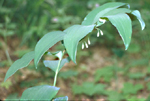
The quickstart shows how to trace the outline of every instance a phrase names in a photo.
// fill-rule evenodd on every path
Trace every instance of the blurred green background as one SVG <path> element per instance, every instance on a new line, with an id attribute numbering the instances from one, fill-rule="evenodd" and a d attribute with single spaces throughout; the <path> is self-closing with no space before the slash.
<path id="1" fill-rule="evenodd" d="M 91 43 L 90 48 L 82 50 L 81 48 L 81 44 L 79 44 L 77 56 L 77 66 L 72 62 L 64 66 L 58 76 L 57 86 L 61 88 L 57 96 L 68 96 L 70 100 L 81 99 L 79 100 L 90 99 L 102 99 L 106 100 L 127 101 L 141 101 L 150 100 L 150 65 L 149 61 L 150 55 L 149 48 L 150 50 L 150 34 L 149 36 L 150 28 L 149 30 L 150 24 L 150 0 L 0 0 L 0 99 L 18 99 L 26 88 L 38 85 L 47 84 L 53 85 L 53 81 L 54 73 L 49 69 L 45 67 L 42 62 L 45 59 L 55 59 L 55 57 L 43 57 L 40 64 L 38 69 L 36 70 L 32 61 L 29 66 L 16 72 L 14 75 L 5 82 L 3 82 L 5 74 L 12 63 L 26 53 L 34 49 L 37 42 L 42 36 L 51 31 L 58 30 L 63 30 L 75 24 L 80 24 L 81 22 L 88 13 L 95 8 L 100 6 L 108 2 L 122 2 L 129 3 L 132 10 L 139 10 L 146 24 L 146 28 L 142 32 L 138 20 L 132 21 L 133 29 L 132 40 L 128 50 L 126 52 L 123 43 L 116 29 L 108 22 L 101 27 L 102 32 L 103 31 L 104 35 L 97 38 L 96 35 L 98 31 L 94 30 L 90 37 Z M 49 50 L 51 51 L 57 51 L 63 49 L 62 44 L 58 43 Z"/>

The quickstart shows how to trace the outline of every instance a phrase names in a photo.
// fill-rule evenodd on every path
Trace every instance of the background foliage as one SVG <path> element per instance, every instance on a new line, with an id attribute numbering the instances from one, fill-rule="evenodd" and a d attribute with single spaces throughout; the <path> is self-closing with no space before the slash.
<path id="1" fill-rule="evenodd" d="M 97 7 L 105 3 L 113 1 L 129 3 L 131 5 L 131 9 L 136 9 L 140 11 L 143 18 L 146 24 L 146 27 L 144 31 L 141 31 L 140 25 L 137 20 L 133 22 L 133 32 L 131 44 L 128 50 L 126 52 L 124 49 L 123 43 L 115 28 L 109 23 L 107 23 L 100 28 L 105 34 L 101 37 L 97 38 L 96 35 L 97 31 L 93 32 L 91 39 L 91 45 L 89 49 L 81 50 L 81 48 L 78 48 L 78 54 L 77 61 L 78 65 L 74 65 L 73 63 L 70 63 L 63 68 L 59 75 L 58 82 L 58 86 L 62 89 L 58 95 L 61 96 L 67 95 L 71 99 L 82 99 L 86 98 L 93 99 L 101 98 L 106 99 L 125 100 L 136 101 L 138 100 L 143 101 L 148 98 L 150 90 L 150 66 L 149 61 L 150 55 L 149 51 L 150 47 L 149 43 L 150 43 L 149 29 L 150 25 L 150 13 L 149 8 L 150 0 L 135 0 L 137 1 L 129 0 L 0 0 L 0 54 L 0 99 L 17 99 L 21 94 L 23 92 L 20 88 L 24 88 L 24 90 L 28 87 L 45 84 L 53 84 L 53 79 L 54 73 L 47 68 L 44 67 L 43 63 L 41 63 L 38 69 L 34 71 L 34 67 L 33 63 L 26 69 L 21 70 L 7 81 L 3 82 L 4 76 L 7 70 L 10 65 L 7 60 L 14 61 L 19 58 L 24 54 L 28 52 L 33 49 L 37 41 L 45 34 L 51 31 L 56 30 L 63 30 L 70 26 L 74 24 L 80 24 L 83 19 L 88 12 Z M 58 42 L 57 46 L 53 47 L 51 51 L 63 49 L 61 48 Z M 52 57 L 43 57 L 46 59 L 56 59 L 58 58 Z M 10 60 L 8 55 L 8 54 L 10 55 Z M 14 90 L 17 89 L 18 91 Z"/>

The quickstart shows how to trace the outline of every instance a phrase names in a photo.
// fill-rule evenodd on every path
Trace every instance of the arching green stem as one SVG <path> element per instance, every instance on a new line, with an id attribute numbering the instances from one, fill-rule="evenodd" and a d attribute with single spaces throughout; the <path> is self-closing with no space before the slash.
<path id="1" fill-rule="evenodd" d="M 60 58 L 59 60 L 57 68 L 55 73 L 54 82 L 53 86 L 56 86 L 57 77 L 59 70 L 60 65 L 65 52 L 65 51 L 64 49 L 62 56 L 61 60 Z"/>

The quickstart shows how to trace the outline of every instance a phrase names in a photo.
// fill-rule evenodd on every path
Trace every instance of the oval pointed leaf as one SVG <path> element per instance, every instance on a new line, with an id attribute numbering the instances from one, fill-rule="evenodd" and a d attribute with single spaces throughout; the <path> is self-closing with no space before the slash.
<path id="1" fill-rule="evenodd" d="M 126 5 L 126 3 L 114 2 L 110 3 L 108 3 L 101 6 L 97 8 L 92 11 L 85 17 L 83 23 L 82 21 L 82 25 L 90 25 L 95 23 L 94 18 L 95 20 L 95 18 L 98 13 L 100 18 L 101 17 L 108 12 L 112 10 L 121 6 Z"/>
<path id="2" fill-rule="evenodd" d="M 132 11 L 130 9 L 124 8 L 116 8 L 118 9 L 114 9 L 104 14 L 103 16 L 107 16 L 119 14 L 130 13 Z M 97 15 L 98 17 L 98 14 Z"/>
<path id="3" fill-rule="evenodd" d="M 59 97 L 53 100 L 56 101 L 68 101 L 68 96 L 64 96 L 66 97 Z"/>
<path id="4" fill-rule="evenodd" d="M 22 58 L 15 61 L 8 70 L 5 77 L 4 81 L 5 81 L 11 76 L 18 70 L 27 66 L 34 57 L 34 51 L 31 52 L 27 53 L 22 57 Z"/>
<path id="5" fill-rule="evenodd" d="M 82 25 L 75 25 L 70 27 L 63 32 L 66 32 L 67 33 L 64 38 L 64 44 L 67 51 L 71 59 L 75 64 L 76 62 L 76 55 L 78 42 L 83 38 L 89 33 L 92 31 L 95 25 L 84 26 Z"/>
<path id="6" fill-rule="evenodd" d="M 45 35 L 40 39 L 36 45 L 35 50 L 35 55 L 34 62 L 37 69 L 37 65 L 43 54 L 50 48 L 59 41 L 63 40 L 65 33 L 61 31 L 53 31 L 55 32 L 51 32 Z"/>
<path id="7" fill-rule="evenodd" d="M 126 14 L 116 14 L 118 15 L 108 16 L 107 17 L 114 26 L 115 26 L 119 33 L 123 41 L 125 46 L 125 49 L 126 51 L 130 43 L 132 34 L 132 26 L 130 17 Z"/>
<path id="8" fill-rule="evenodd" d="M 41 85 L 43 86 L 38 86 L 29 88 L 24 91 L 21 97 L 21 100 L 25 101 L 34 100 L 43 100 L 41 101 L 46 100 L 51 100 L 57 93 L 60 88 L 58 88 L 53 86 L 45 85 Z"/>
<path id="9" fill-rule="evenodd" d="M 93 23 L 96 23 L 99 19 L 101 17 L 109 16 L 119 14 L 130 13 L 132 11 L 126 8 L 117 8 L 119 9 L 115 9 L 108 11 L 110 12 L 105 12 L 107 13 L 103 14 L 100 12 L 96 15 L 93 21 Z"/>
<path id="10" fill-rule="evenodd" d="M 55 73 L 59 62 L 59 60 L 54 60 L 52 61 L 48 60 L 44 60 L 43 62 L 45 66 L 46 67 L 50 67 L 48 68 L 52 69 Z M 60 64 L 59 70 L 57 71 L 61 71 L 60 70 L 64 65 L 65 63 L 69 63 L 70 59 L 68 58 L 70 57 L 63 59 L 62 60 Z"/>
<path id="11" fill-rule="evenodd" d="M 137 10 L 135 10 L 131 13 L 135 16 L 136 16 L 139 21 L 141 25 L 142 30 L 144 30 L 145 26 L 145 23 L 141 16 L 140 12 Z"/>

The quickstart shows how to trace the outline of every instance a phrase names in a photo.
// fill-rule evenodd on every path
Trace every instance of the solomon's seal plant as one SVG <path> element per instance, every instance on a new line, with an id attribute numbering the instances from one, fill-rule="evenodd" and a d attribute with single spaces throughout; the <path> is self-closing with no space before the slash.
<path id="1" fill-rule="evenodd" d="M 55 96 L 59 90 L 60 88 L 56 87 L 57 76 L 63 65 L 71 60 L 75 63 L 76 63 L 77 48 L 79 42 L 81 41 L 82 43 L 82 48 L 83 50 L 85 46 L 87 49 L 89 44 L 90 46 L 90 37 L 89 33 L 93 31 L 93 29 L 97 29 L 97 37 L 104 34 L 100 28 L 100 27 L 108 21 L 110 21 L 111 22 L 113 26 L 115 26 L 119 33 L 123 41 L 125 46 L 126 51 L 130 43 L 132 34 L 132 28 L 131 19 L 133 16 L 137 18 L 141 24 L 142 30 L 145 28 L 145 24 L 141 17 L 140 12 L 137 10 L 130 10 L 129 5 L 125 3 L 115 2 L 110 2 L 112 3 L 107 3 L 97 8 L 92 11 L 86 16 L 81 24 L 82 25 L 74 25 L 68 28 L 63 31 L 56 31 L 50 32 L 44 35 L 37 43 L 35 47 L 35 50 L 30 52 L 26 54 L 20 59 L 19 59 L 13 63 L 7 72 L 4 81 L 5 81 L 11 76 L 18 70 L 25 67 L 34 59 L 34 63 L 36 68 L 38 67 L 38 63 L 44 54 L 48 55 L 52 55 L 56 56 L 60 60 L 52 60 L 54 61 L 46 60 L 44 61 L 44 65 L 49 68 L 55 72 L 54 82 L 53 85 L 45 85 L 37 86 L 26 89 L 23 93 L 21 97 L 21 100 L 52 100 Z M 62 45 L 63 45 L 65 49 L 61 51 L 55 52 L 56 53 L 47 52 L 49 48 L 50 48 L 59 41 L 62 41 Z M 66 97 L 60 97 L 53 100 L 68 100 L 68 99 L 67 95 Z M 64 54 L 68 54 L 69 55 L 67 58 L 63 58 Z"/>

